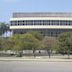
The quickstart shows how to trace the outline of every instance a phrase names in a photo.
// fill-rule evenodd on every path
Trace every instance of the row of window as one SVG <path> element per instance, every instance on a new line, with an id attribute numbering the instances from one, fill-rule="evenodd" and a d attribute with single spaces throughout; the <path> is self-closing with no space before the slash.
<path id="1" fill-rule="evenodd" d="M 63 32 L 72 32 L 72 30 L 68 30 L 62 29 L 64 30 L 60 29 L 26 29 L 22 30 L 24 29 L 20 29 L 18 30 L 14 30 L 14 34 L 23 34 L 30 31 L 36 31 L 40 32 L 43 36 L 56 36 Z"/>
<path id="2" fill-rule="evenodd" d="M 22 21 L 11 21 L 11 25 L 72 25 L 72 21 L 60 20 L 26 20 Z"/>

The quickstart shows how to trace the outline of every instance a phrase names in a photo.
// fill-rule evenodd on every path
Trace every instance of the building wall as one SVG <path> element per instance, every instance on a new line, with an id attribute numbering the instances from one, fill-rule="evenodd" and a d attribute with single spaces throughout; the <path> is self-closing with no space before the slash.
<path id="1" fill-rule="evenodd" d="M 57 37 L 60 33 L 67 32 L 72 32 L 72 29 L 14 29 L 13 32 L 15 34 L 22 34 L 33 31 L 37 31 L 38 32 L 42 34 L 40 35 L 46 36 L 50 36 Z"/>
<path id="2" fill-rule="evenodd" d="M 43 14 L 37 13 L 25 13 L 19 14 L 21 13 L 16 13 L 12 16 L 14 17 L 10 19 L 10 24 L 11 22 L 10 28 L 13 32 L 15 34 L 21 34 L 31 31 L 36 31 L 40 32 L 43 36 L 47 35 L 45 36 L 57 36 L 61 33 L 66 32 L 72 32 L 72 13 L 59 13 L 61 14 L 57 13 L 53 14 L 54 13 L 41 13 Z"/>

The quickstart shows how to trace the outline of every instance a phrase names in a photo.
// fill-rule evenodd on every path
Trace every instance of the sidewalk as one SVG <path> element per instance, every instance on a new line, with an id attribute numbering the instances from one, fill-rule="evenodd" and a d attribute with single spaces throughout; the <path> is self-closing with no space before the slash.
<path id="1" fill-rule="evenodd" d="M 51 58 L 47 58 L 37 57 L 33 58 L 35 57 L 0 57 L 0 61 L 18 61 L 31 62 L 72 62 L 72 59 L 61 59 Z"/>

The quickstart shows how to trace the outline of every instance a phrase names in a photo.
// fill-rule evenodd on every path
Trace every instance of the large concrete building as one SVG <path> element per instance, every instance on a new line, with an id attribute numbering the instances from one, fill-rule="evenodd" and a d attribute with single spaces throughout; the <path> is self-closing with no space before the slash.
<path id="1" fill-rule="evenodd" d="M 49 12 L 51 13 L 47 12 L 46 13 L 42 12 L 37 12 L 35 13 L 13 13 L 13 16 L 10 20 L 10 24 L 11 22 L 10 27 L 10 28 L 13 32 L 13 34 L 21 34 L 31 31 L 37 31 L 41 33 L 42 35 L 47 36 L 55 36 L 55 37 L 59 35 L 60 33 L 67 32 L 72 32 L 72 13 L 53 13 Z"/>

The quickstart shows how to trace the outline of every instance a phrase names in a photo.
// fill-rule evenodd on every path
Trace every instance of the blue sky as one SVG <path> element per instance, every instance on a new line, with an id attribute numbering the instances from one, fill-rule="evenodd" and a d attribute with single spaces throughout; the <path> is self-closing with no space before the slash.
<path id="1" fill-rule="evenodd" d="M 12 17 L 12 13 L 15 12 L 72 12 L 72 0 L 1 0 L 0 3 L 0 22 L 9 22 L 10 17 Z"/>

